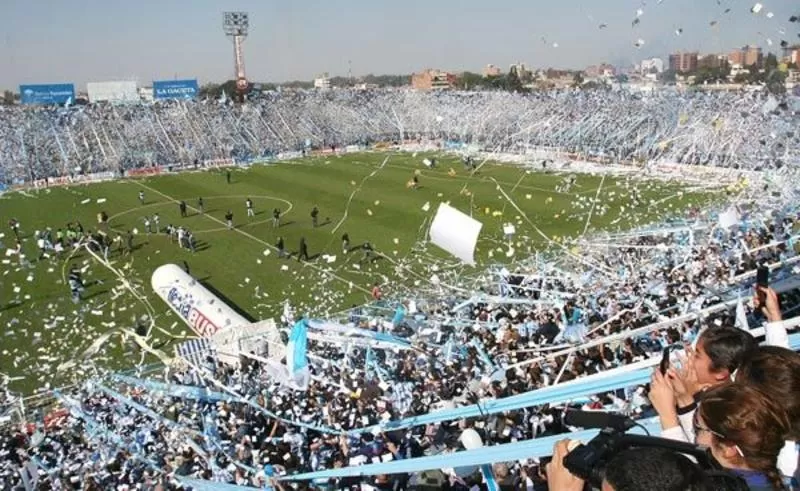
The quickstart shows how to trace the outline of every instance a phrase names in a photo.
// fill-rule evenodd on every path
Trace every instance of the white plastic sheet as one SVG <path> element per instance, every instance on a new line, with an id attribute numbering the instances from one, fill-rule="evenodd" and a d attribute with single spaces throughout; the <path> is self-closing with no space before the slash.
<path id="1" fill-rule="evenodd" d="M 725 228 L 729 228 L 738 224 L 740 220 L 739 214 L 735 208 L 731 208 L 724 212 L 719 215 L 719 223 L 720 227 Z"/>
<path id="2" fill-rule="evenodd" d="M 475 265 L 474 253 L 480 231 L 483 224 L 445 203 L 441 203 L 432 224 L 430 231 L 430 238 L 431 242 L 470 265 Z"/>

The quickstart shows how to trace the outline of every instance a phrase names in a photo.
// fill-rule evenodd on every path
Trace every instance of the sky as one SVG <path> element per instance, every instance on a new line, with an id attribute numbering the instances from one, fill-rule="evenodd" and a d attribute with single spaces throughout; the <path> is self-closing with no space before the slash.
<path id="1" fill-rule="evenodd" d="M 799 42 L 800 23 L 788 23 L 789 16 L 800 14 L 798 0 L 761 0 L 764 6 L 758 15 L 751 13 L 755 0 L 649 0 L 412 0 L 396 1 L 366 0 L 68 0 L 4 0 L 0 20 L 0 88 L 16 89 L 19 84 L 73 82 L 82 90 L 89 81 L 136 80 L 142 87 L 154 80 L 197 77 L 202 82 L 220 82 L 233 78 L 233 47 L 222 31 L 222 10 L 242 10 L 250 13 L 250 34 L 245 43 L 245 60 L 248 79 L 259 82 L 309 80 L 322 73 L 346 76 L 351 65 L 353 75 L 410 73 L 430 67 L 453 71 L 479 71 L 490 62 L 507 70 L 510 64 L 519 61 L 536 68 L 581 68 L 603 62 L 624 66 L 655 56 L 666 59 L 671 51 L 726 52 L 749 43 L 778 53 L 780 41 Z M 631 26 L 640 8 L 639 25 Z M 638 49 L 634 45 L 640 38 L 645 44 Z"/>

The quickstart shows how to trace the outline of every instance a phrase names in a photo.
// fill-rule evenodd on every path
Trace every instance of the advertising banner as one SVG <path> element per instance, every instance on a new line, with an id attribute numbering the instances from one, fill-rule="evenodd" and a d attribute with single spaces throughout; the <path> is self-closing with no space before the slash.
<path id="1" fill-rule="evenodd" d="M 235 166 L 236 162 L 232 159 L 208 159 L 203 162 L 204 167 L 224 167 Z"/>
<path id="2" fill-rule="evenodd" d="M 52 104 L 64 104 L 68 101 L 75 99 L 75 91 L 74 84 L 41 84 L 37 85 L 20 85 L 20 95 L 22 104 L 39 104 L 43 105 Z"/>
<path id="3" fill-rule="evenodd" d="M 156 175 L 161 174 L 161 170 L 162 170 L 160 166 L 153 166 L 151 167 L 146 167 L 134 169 L 130 169 L 125 171 L 126 176 L 130 177 L 147 176 Z"/>
<path id="4" fill-rule="evenodd" d="M 115 82 L 107 82 L 87 83 L 87 90 L 90 103 L 102 102 L 121 103 L 132 103 L 140 101 L 137 85 L 135 81 L 119 81 Z"/>
<path id="5" fill-rule="evenodd" d="M 198 83 L 196 79 L 190 80 L 155 81 L 153 81 L 153 95 L 156 100 L 173 99 L 193 99 L 197 97 L 198 93 Z"/>

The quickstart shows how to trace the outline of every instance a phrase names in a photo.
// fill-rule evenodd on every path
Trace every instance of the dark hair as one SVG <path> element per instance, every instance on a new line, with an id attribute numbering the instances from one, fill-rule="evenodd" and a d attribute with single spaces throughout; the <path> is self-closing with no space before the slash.
<path id="1" fill-rule="evenodd" d="M 608 464 L 605 474 L 605 480 L 616 491 L 703 491 L 708 490 L 703 470 L 686 457 L 673 451 L 661 448 L 642 447 L 628 449 L 617 454 Z"/>
<path id="2" fill-rule="evenodd" d="M 706 329 L 701 335 L 699 341 L 703 343 L 703 348 L 711 361 L 711 369 L 716 372 L 726 369 L 731 375 L 757 347 L 755 339 L 750 333 L 732 326 L 723 326 Z"/>
<path id="3" fill-rule="evenodd" d="M 704 393 L 696 411 L 712 434 L 713 442 L 728 442 L 737 446 L 748 469 L 764 473 L 769 479 L 775 490 L 785 490 L 782 477 L 777 467 L 777 458 L 784 445 L 790 426 L 788 416 L 779 403 L 754 387 L 740 383 L 729 383 L 709 390 Z"/>
<path id="4" fill-rule="evenodd" d="M 787 440 L 800 441 L 800 354 L 789 349 L 777 346 L 764 346 L 758 348 L 738 370 L 736 380 L 741 383 L 752 386 L 767 394 L 787 412 L 791 426 Z"/>

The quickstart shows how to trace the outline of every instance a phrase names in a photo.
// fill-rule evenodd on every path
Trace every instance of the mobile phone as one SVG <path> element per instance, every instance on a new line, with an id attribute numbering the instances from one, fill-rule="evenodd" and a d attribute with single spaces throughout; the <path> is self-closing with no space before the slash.
<path id="1" fill-rule="evenodd" d="M 664 348 L 662 358 L 660 362 L 660 371 L 662 375 L 666 375 L 666 373 L 670 365 L 670 354 L 671 352 L 670 347 Z"/>
<path id="2" fill-rule="evenodd" d="M 769 267 L 762 265 L 757 268 L 756 284 L 757 286 L 767 288 L 769 285 Z"/>
<path id="3" fill-rule="evenodd" d="M 677 369 L 681 369 L 680 354 L 685 348 L 679 344 L 674 344 L 663 349 L 661 362 L 660 360 L 660 370 L 662 375 L 666 375 L 667 370 L 672 366 Z"/>

